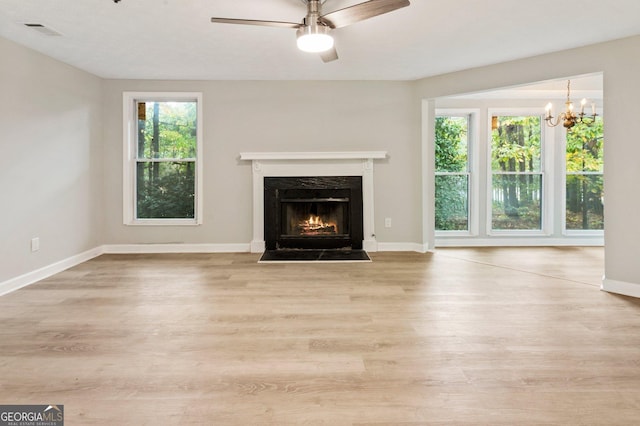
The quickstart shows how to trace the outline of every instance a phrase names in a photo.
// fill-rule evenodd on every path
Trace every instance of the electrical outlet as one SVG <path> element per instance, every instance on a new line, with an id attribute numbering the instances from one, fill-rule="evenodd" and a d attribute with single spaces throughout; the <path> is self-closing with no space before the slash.
<path id="1" fill-rule="evenodd" d="M 36 252 L 39 251 L 40 247 L 40 242 L 39 237 L 36 237 L 31 239 L 31 250 L 32 252 Z"/>
<path id="2" fill-rule="evenodd" d="M 385 218 L 385 228 L 391 228 L 392 224 L 392 219 L 390 218 Z"/>

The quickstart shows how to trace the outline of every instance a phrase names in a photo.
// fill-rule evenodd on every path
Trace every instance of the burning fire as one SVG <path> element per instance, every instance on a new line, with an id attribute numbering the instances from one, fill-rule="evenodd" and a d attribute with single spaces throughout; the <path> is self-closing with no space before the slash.
<path id="1" fill-rule="evenodd" d="M 337 233 L 337 223 L 326 222 L 319 216 L 310 215 L 308 219 L 301 222 L 299 227 L 301 231 L 301 234 L 333 234 Z"/>

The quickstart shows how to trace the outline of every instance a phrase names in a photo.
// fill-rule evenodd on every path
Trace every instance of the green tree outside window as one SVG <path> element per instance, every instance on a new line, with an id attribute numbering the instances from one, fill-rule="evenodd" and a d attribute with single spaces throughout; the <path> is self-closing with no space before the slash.
<path id="1" fill-rule="evenodd" d="M 593 125 L 578 124 L 566 133 L 566 230 L 602 230 L 604 226 L 604 205 L 603 150 L 604 146 L 603 129 L 603 119 L 599 116 Z"/>
<path id="2" fill-rule="evenodd" d="M 441 231 L 460 231 L 469 229 L 469 178 L 468 155 L 468 117 L 438 116 L 436 120 L 435 131 L 435 166 L 436 170 L 435 183 L 435 229 Z"/>
<path id="3" fill-rule="evenodd" d="M 138 102 L 138 157 L 136 163 L 136 180 L 137 188 L 136 210 L 138 219 L 193 219 L 195 215 L 195 186 L 197 141 L 196 132 L 197 102 Z"/>
<path id="4" fill-rule="evenodd" d="M 498 116 L 493 118 L 492 122 L 496 123 L 491 135 L 492 149 L 492 230 L 540 230 L 542 225 L 542 202 L 541 141 L 541 116 Z"/>

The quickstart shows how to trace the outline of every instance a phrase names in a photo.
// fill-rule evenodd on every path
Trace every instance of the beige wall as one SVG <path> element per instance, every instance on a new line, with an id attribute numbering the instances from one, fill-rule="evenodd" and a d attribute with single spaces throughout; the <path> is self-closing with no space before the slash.
<path id="1" fill-rule="evenodd" d="M 375 225 L 379 241 L 419 243 L 421 239 L 420 228 L 420 175 L 419 114 L 413 101 L 412 84 L 407 82 L 227 82 L 123 81 L 109 80 L 104 83 L 105 187 L 106 222 L 105 244 L 168 243 L 248 244 L 252 238 L 252 178 L 251 163 L 237 160 L 241 151 L 388 151 L 389 159 L 375 162 Z M 203 91 L 204 133 L 204 223 L 197 227 L 157 227 L 123 226 L 122 220 L 122 96 L 123 91 Z M 385 217 L 393 218 L 393 227 L 389 229 L 383 227 Z"/>
<path id="2" fill-rule="evenodd" d="M 102 169 L 101 150 L 102 128 L 101 79 L 0 38 L 0 91 L 2 98 L 0 105 L 0 195 L 0 282 L 38 269 L 96 247 L 100 242 L 102 219 L 101 173 Z M 32 254 L 29 243 L 33 237 L 40 237 L 41 250 Z"/>

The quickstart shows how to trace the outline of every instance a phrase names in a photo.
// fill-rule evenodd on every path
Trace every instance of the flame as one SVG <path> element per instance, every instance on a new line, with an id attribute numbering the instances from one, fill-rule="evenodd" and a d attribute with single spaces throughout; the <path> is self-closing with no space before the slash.
<path id="1" fill-rule="evenodd" d="M 324 223 L 319 216 L 315 216 L 311 215 L 308 220 L 307 222 L 309 225 L 316 226 L 320 226 L 324 224 Z"/>
<path id="2" fill-rule="evenodd" d="M 320 216 L 310 215 L 308 219 L 302 221 L 301 225 L 302 233 L 337 233 L 337 224 L 332 222 L 325 222 Z"/>

